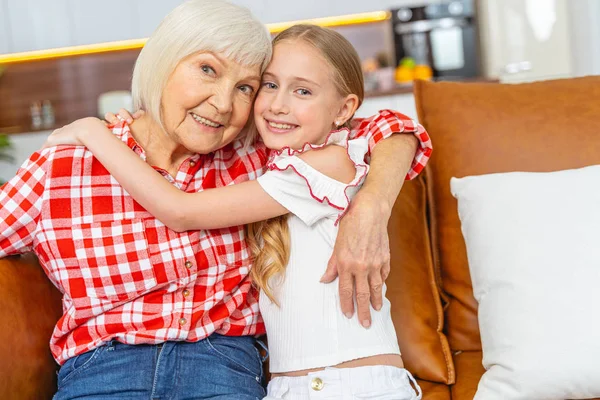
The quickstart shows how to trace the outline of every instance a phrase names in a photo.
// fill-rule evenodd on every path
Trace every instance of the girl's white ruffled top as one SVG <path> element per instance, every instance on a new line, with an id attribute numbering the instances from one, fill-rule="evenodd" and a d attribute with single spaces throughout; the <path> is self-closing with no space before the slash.
<path id="1" fill-rule="evenodd" d="M 383 307 L 379 312 L 371 308 L 372 322 L 370 329 L 365 329 L 358 320 L 356 313 L 352 319 L 347 319 L 341 311 L 337 279 L 329 284 L 319 283 L 333 250 L 338 230 L 337 223 L 345 212 L 351 200 L 365 180 L 369 167 L 364 161 L 368 148 L 367 140 L 362 138 L 349 140 L 347 128 L 331 133 L 322 145 L 306 144 L 302 150 L 297 151 L 287 148 L 274 153 L 268 165 L 269 171 L 257 179 L 264 190 L 291 213 L 288 219 L 291 242 L 290 258 L 284 277 L 274 278 L 271 284 L 280 307 L 271 302 L 267 296 L 261 293 L 260 300 L 260 310 L 266 326 L 270 357 L 270 372 L 277 373 L 332 366 L 350 360 L 381 354 L 400 354 L 396 335 L 390 313 L 390 302 L 384 297 Z M 331 144 L 345 147 L 356 168 L 355 178 L 348 184 L 342 183 L 319 172 L 299 158 L 297 154 Z"/>

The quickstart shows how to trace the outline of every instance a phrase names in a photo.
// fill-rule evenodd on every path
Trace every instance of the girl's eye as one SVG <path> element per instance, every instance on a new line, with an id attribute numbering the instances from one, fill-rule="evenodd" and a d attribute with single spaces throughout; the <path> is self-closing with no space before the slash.
<path id="1" fill-rule="evenodd" d="M 215 73 L 215 71 L 211 66 L 207 65 L 201 65 L 201 70 L 206 74 L 210 75 L 214 75 Z"/>
<path id="2" fill-rule="evenodd" d="M 277 85 L 271 82 L 265 82 L 261 85 L 265 88 L 268 89 L 277 89 Z"/>
<path id="3" fill-rule="evenodd" d="M 248 95 L 252 95 L 253 94 L 255 90 L 252 86 L 248 85 L 243 85 L 239 87 L 239 88 L 241 92 Z"/>
<path id="4" fill-rule="evenodd" d="M 299 89 L 295 91 L 302 96 L 307 96 L 311 95 L 311 92 L 309 90 L 305 89 Z"/>

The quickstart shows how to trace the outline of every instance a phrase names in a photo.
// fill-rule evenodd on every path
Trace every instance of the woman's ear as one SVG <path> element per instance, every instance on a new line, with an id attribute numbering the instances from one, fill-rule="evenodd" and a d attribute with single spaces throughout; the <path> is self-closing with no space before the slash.
<path id="1" fill-rule="evenodd" d="M 359 105 L 359 100 L 357 95 L 353 94 L 348 94 L 343 100 L 342 106 L 341 106 L 339 111 L 334 121 L 337 126 L 340 126 L 346 123 L 353 116 L 357 109 Z"/>

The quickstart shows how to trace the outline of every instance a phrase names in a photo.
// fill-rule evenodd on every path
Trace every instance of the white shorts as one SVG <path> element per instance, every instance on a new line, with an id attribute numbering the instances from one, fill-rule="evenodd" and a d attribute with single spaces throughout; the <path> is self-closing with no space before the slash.
<path id="1" fill-rule="evenodd" d="M 366 366 L 353 368 L 327 368 L 321 371 L 310 373 L 306 376 L 296 377 L 277 377 L 272 379 L 268 385 L 267 396 L 264 400 L 310 400 L 314 399 L 341 400 L 368 400 L 372 399 L 385 400 L 420 400 L 422 396 L 421 390 L 412 376 L 407 370 L 391 366 Z"/>

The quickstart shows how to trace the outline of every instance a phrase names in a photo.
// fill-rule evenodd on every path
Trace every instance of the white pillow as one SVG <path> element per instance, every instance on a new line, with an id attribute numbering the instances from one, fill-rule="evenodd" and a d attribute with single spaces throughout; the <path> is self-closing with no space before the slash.
<path id="1" fill-rule="evenodd" d="M 479 384 L 475 400 L 587 399 L 600 396 L 600 165 L 586 168 L 548 173 L 505 173 L 451 179 L 451 192 L 458 200 L 458 209 L 466 245 L 475 299 L 479 302 L 479 317 L 485 372 Z"/>

